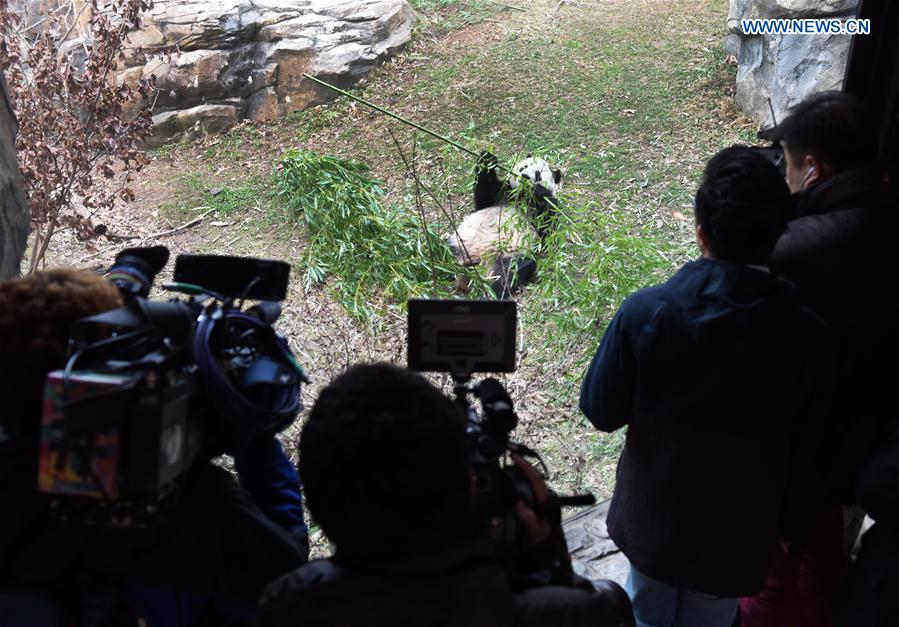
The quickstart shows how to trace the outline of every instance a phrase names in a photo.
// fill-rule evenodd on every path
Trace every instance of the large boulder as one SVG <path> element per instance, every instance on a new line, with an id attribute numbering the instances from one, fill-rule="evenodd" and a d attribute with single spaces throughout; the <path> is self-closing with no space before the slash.
<path id="1" fill-rule="evenodd" d="M 791 108 L 813 93 L 842 87 L 852 39 L 850 35 L 743 35 L 741 27 L 741 19 L 792 18 L 815 18 L 854 17 L 859 0 L 731 0 L 727 26 L 730 32 L 725 41 L 725 50 L 737 57 L 738 65 L 736 88 L 736 105 L 763 128 L 768 128 L 784 118 Z"/>
<path id="2" fill-rule="evenodd" d="M 153 116 L 154 134 L 147 141 L 148 147 L 155 147 L 165 143 L 165 138 L 178 137 L 189 139 L 210 133 L 222 132 L 233 126 L 240 120 L 238 113 L 241 107 L 238 101 L 230 104 L 204 104 L 187 109 L 167 111 Z"/>
<path id="3" fill-rule="evenodd" d="M 132 34 L 131 52 L 123 65 L 120 80 L 134 81 L 144 75 L 156 75 L 158 90 L 154 97 L 155 144 L 199 129 L 212 130 L 244 119 L 269 120 L 333 98 L 334 94 L 303 77 L 304 72 L 344 87 L 350 86 L 408 43 L 416 15 L 406 0 L 157 0 L 145 18 L 142 31 Z"/>

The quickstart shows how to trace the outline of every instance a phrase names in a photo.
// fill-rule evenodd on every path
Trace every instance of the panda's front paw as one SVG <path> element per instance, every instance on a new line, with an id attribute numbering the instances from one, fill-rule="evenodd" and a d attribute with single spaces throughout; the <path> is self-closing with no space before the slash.
<path id="1" fill-rule="evenodd" d="M 477 165 L 478 171 L 489 170 L 493 170 L 499 166 L 499 161 L 497 157 L 487 150 L 481 151 Z"/>

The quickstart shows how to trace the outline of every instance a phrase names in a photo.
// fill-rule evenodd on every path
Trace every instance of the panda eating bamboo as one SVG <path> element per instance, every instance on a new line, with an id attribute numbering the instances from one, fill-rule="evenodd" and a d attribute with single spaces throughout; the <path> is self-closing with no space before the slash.
<path id="1" fill-rule="evenodd" d="M 544 242 L 551 228 L 557 205 L 556 196 L 561 179 L 561 170 L 552 170 L 545 159 L 529 156 L 514 167 L 508 179 L 501 182 L 497 174 L 498 162 L 494 155 L 484 152 L 476 168 L 477 175 L 474 191 L 474 211 L 466 217 L 446 239 L 447 244 L 459 263 L 466 267 L 479 266 L 485 278 L 498 298 L 509 298 L 525 284 L 533 280 L 536 269 L 535 250 Z M 457 279 L 457 289 L 467 292 L 469 285 L 465 276 Z"/>

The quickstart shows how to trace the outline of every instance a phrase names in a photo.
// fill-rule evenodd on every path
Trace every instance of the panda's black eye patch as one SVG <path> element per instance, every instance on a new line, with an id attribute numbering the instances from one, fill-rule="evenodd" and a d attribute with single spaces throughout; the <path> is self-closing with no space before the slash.
<path id="1" fill-rule="evenodd" d="M 537 182 L 541 182 L 541 173 L 540 171 L 536 171 L 534 176 L 535 178 L 534 180 Z"/>

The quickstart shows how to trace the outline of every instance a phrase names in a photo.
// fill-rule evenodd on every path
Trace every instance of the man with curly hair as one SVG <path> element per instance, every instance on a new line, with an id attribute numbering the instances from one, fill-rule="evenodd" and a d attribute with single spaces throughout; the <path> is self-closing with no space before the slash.
<path id="1" fill-rule="evenodd" d="M 515 508 L 521 533 L 514 559 L 497 555 L 495 544 L 472 529 L 474 481 L 464 410 L 419 374 L 387 363 L 354 365 L 322 390 L 300 437 L 300 464 L 311 514 L 336 548 L 332 558 L 312 561 L 269 585 L 261 601 L 261 624 L 267 627 L 414 627 L 429 626 L 502 627 L 631 627 L 633 620 L 626 594 L 611 581 L 589 582 L 572 574 L 560 523 L 538 512 L 549 497 L 547 487 L 538 473 L 519 456 L 512 461 L 531 485 L 535 508 L 520 499 Z"/>
<path id="2" fill-rule="evenodd" d="M 123 304 L 117 288 L 89 271 L 58 269 L 39 273 L 0 284 L 0 361 L 3 365 L 3 375 L 0 379 L 0 396 L 3 400 L 3 411 L 0 415 L 0 428 L 8 437 L 25 433 L 33 434 L 38 426 L 44 382 L 43 374 L 62 367 L 65 363 L 68 338 L 72 323 L 82 318 L 118 307 Z"/>

